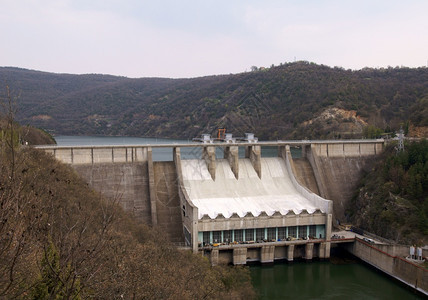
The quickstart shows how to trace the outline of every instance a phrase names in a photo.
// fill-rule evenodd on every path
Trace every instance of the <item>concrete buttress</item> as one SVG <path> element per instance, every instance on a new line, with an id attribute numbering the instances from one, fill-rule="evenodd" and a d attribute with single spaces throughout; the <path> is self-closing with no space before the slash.
<path id="1" fill-rule="evenodd" d="M 312 243 L 307 243 L 305 246 L 305 259 L 308 260 L 312 260 L 313 258 L 313 252 L 314 244 Z"/>
<path id="2" fill-rule="evenodd" d="M 261 172 L 261 146 L 255 145 L 253 146 L 246 146 L 245 151 L 245 157 L 250 159 L 251 163 L 252 163 L 253 167 L 257 174 L 260 179 L 262 175 Z"/>
<path id="3" fill-rule="evenodd" d="M 214 266 L 218 265 L 219 255 L 219 250 L 217 249 L 213 249 L 211 250 L 210 259 L 211 265 Z"/>
<path id="4" fill-rule="evenodd" d="M 242 265 L 246 264 L 247 250 L 247 248 L 236 248 L 234 249 L 233 250 L 233 265 Z"/>
<path id="5" fill-rule="evenodd" d="M 239 160 L 238 151 L 238 147 L 236 146 L 229 146 L 231 147 L 226 147 L 224 151 L 224 158 L 228 160 L 230 166 L 232 171 L 234 174 L 236 179 L 239 179 L 239 163 L 238 158 Z"/>
<path id="6" fill-rule="evenodd" d="M 216 163 L 215 148 L 214 146 L 206 146 L 208 147 L 204 147 L 203 150 L 202 156 L 205 161 L 207 165 L 207 167 L 212 179 L 215 180 L 216 167 Z"/>
<path id="7" fill-rule="evenodd" d="M 294 245 L 288 245 L 287 250 L 287 259 L 290 263 L 291 262 L 294 260 Z"/>
<path id="8" fill-rule="evenodd" d="M 261 249 L 261 262 L 262 264 L 273 263 L 274 261 L 274 254 L 275 246 L 273 245 L 269 245 L 267 246 L 263 246 Z"/>

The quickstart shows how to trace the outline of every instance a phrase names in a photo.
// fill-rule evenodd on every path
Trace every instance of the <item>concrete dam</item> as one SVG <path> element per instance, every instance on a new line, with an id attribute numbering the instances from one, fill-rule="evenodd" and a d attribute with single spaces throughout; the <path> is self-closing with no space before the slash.
<path id="1" fill-rule="evenodd" d="M 344 140 L 340 141 L 318 141 L 234 142 L 115 146 L 37 146 L 59 160 L 70 165 L 95 189 L 111 199 L 115 199 L 139 221 L 162 229 L 173 243 L 187 247 L 210 258 L 212 264 L 224 263 L 243 264 L 253 261 L 269 263 L 279 260 L 291 261 L 295 258 L 311 259 L 315 257 L 329 258 L 330 254 L 332 223 L 345 220 L 345 209 L 365 169 L 369 167 L 376 155 L 383 151 L 384 140 Z M 153 154 L 159 147 L 172 150 L 171 161 L 153 161 Z M 182 159 L 181 150 L 189 147 L 198 148 L 199 157 Z M 264 146 L 277 148 L 277 157 L 263 157 L 262 152 Z M 302 157 L 296 158 L 291 157 L 290 147 L 300 147 Z M 216 150 L 221 149 L 222 157 L 217 157 Z M 245 155 L 238 155 L 244 149 Z"/>

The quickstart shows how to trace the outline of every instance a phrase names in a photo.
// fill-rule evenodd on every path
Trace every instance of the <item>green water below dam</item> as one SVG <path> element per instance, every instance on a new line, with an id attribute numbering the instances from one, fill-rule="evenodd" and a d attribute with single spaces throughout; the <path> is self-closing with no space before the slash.
<path id="1" fill-rule="evenodd" d="M 258 294 L 260 299 L 345 299 L 349 300 L 354 299 L 423 299 L 422 297 L 411 290 L 383 274 L 360 262 L 354 261 L 345 263 L 341 262 L 337 263 L 333 257 L 331 262 L 325 261 L 326 262 L 314 261 L 309 263 L 303 262 L 295 262 L 291 264 L 284 263 L 280 263 L 270 266 L 251 266 L 250 270 L 253 284 Z"/>

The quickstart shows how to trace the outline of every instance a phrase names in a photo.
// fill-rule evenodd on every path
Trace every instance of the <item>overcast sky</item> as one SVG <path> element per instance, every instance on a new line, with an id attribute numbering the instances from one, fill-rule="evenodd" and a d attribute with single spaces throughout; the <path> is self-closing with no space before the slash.
<path id="1" fill-rule="evenodd" d="M 298 60 L 307 60 L 315 63 L 354 69 L 368 67 L 406 66 L 411 67 L 428 66 L 428 0 L 271 0 L 256 1 L 252 0 L 83 0 L 0 0 L 0 66 L 12 66 L 61 73 L 98 73 L 136 77 L 191 77 L 244 72 L 254 66 L 268 66 Z"/>

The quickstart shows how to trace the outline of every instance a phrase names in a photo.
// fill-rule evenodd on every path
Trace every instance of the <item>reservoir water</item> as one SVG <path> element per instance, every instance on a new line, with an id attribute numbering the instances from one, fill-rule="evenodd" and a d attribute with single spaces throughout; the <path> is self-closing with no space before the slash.
<path id="1" fill-rule="evenodd" d="M 181 144 L 194 143 L 190 140 L 165 139 L 157 138 L 125 137 L 114 137 L 92 136 L 55 136 L 58 146 L 86 146 L 95 145 L 99 146 L 106 145 L 131 145 L 154 144 Z M 172 161 L 173 154 L 171 148 L 154 148 L 152 152 L 154 161 Z M 190 147 L 188 148 L 181 148 L 181 157 L 184 159 L 200 159 L 202 156 L 202 148 L 198 147 L 194 148 Z M 264 147 L 262 149 L 262 157 L 277 157 L 277 147 Z M 216 151 L 216 158 L 223 158 L 223 152 L 221 148 L 217 146 Z M 292 148 L 291 150 L 294 158 L 300 155 L 300 150 Z M 241 146 L 239 149 L 239 157 L 243 158 L 245 155 L 245 149 Z"/>
<path id="2" fill-rule="evenodd" d="M 260 299 L 388 299 L 422 299 L 418 295 L 385 275 L 355 260 L 333 258 L 330 262 L 323 262 L 315 261 L 310 263 L 298 262 L 291 264 L 278 263 L 272 266 L 254 266 L 250 267 L 253 284 L 259 294 Z M 119 145 L 158 144 L 191 143 L 191 141 L 150 138 L 124 137 L 101 137 L 79 136 L 55 136 L 58 146 Z M 153 148 L 153 159 L 159 161 L 172 160 L 172 149 Z M 200 148 L 182 148 L 181 152 L 184 159 L 201 158 Z M 262 155 L 266 157 L 278 155 L 275 147 L 270 148 L 262 148 Z M 218 147 L 216 152 L 217 158 L 223 158 L 223 151 Z M 292 149 L 293 157 L 300 156 L 300 149 Z M 244 149 L 240 147 L 240 157 L 244 157 Z"/>

